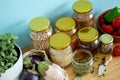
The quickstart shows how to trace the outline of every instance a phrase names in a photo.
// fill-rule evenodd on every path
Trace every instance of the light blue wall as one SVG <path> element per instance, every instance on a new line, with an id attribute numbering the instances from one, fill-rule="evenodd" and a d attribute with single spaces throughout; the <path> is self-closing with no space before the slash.
<path id="1" fill-rule="evenodd" d="M 71 16 L 73 12 L 72 9 L 72 4 L 77 0 L 0 0 L 0 34 L 2 34 L 6 32 L 10 32 L 14 35 L 16 35 L 20 38 L 15 42 L 22 48 L 24 48 L 30 45 L 31 45 L 31 40 L 29 36 L 29 33 L 30 31 L 28 27 L 28 24 L 31 19 L 38 16 L 45 16 L 49 18 L 51 22 L 51 25 L 54 26 L 56 20 L 61 17 L 66 16 L 72 17 Z M 96 19 L 101 12 L 107 9 L 113 8 L 115 6 L 119 6 L 120 8 L 120 0 L 89 0 L 92 2 L 93 6 L 93 14 L 94 12 Z"/>

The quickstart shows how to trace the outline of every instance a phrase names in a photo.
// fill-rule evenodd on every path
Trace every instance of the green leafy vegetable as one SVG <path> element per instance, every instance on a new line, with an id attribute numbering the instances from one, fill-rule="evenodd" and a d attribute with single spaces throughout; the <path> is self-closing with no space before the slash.
<path id="1" fill-rule="evenodd" d="M 6 72 L 4 71 L 9 68 L 14 65 L 14 64 L 17 60 L 17 53 L 15 49 L 14 48 L 14 40 L 17 39 L 17 36 L 14 36 L 9 33 L 4 33 L 6 34 L 0 35 L 0 73 Z"/>
<path id="2" fill-rule="evenodd" d="M 48 69 L 51 64 L 51 63 L 47 61 L 43 61 L 41 62 L 36 62 L 38 65 L 38 70 L 41 76 L 45 76 L 45 73 Z"/>

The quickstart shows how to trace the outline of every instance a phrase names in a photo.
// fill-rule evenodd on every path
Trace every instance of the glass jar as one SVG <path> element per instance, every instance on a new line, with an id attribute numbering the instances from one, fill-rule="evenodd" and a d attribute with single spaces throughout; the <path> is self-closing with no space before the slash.
<path id="1" fill-rule="evenodd" d="M 62 32 L 57 32 L 59 33 L 55 33 L 55 34 L 51 36 L 50 41 L 50 48 L 49 49 L 51 60 L 55 63 L 61 66 L 62 67 L 64 67 L 70 64 L 71 62 L 71 57 L 73 52 L 72 51 L 71 44 L 70 46 L 71 40 L 71 38 L 66 34 Z"/>
<path id="2" fill-rule="evenodd" d="M 61 18 L 56 21 L 56 32 L 63 32 L 67 34 L 71 37 L 71 45 L 73 50 L 77 49 L 76 48 L 75 44 L 76 46 L 76 32 L 77 30 L 75 26 L 76 26 L 76 24 L 74 20 L 72 18 L 68 17 L 63 17 Z"/>
<path id="3" fill-rule="evenodd" d="M 109 34 L 102 34 L 99 39 L 100 39 L 100 43 L 99 50 L 100 51 L 103 53 L 110 53 L 112 51 L 113 45 L 113 37 Z"/>
<path id="4" fill-rule="evenodd" d="M 98 36 L 98 32 L 95 28 L 89 27 L 83 27 L 85 28 L 81 28 L 78 32 L 78 40 L 77 38 L 78 48 L 82 49 L 80 48 L 85 49 L 86 49 L 92 52 L 93 56 L 94 55 L 97 53 L 97 49 L 99 44 Z"/>
<path id="5" fill-rule="evenodd" d="M 76 22 L 76 26 L 78 30 L 83 27 L 91 27 L 89 26 L 94 27 L 95 19 L 94 18 L 94 14 L 92 12 L 92 6 L 91 2 L 90 2 L 87 0 L 79 0 L 81 1 L 76 1 L 73 5 L 73 9 L 74 13 L 73 14 L 73 18 Z"/>
<path id="6" fill-rule="evenodd" d="M 92 71 L 93 63 L 93 57 L 91 52 L 85 49 L 78 49 L 73 53 L 72 58 L 72 64 L 74 69 L 76 73 L 76 75 L 80 75 L 81 76 L 86 74 Z"/>
<path id="7" fill-rule="evenodd" d="M 31 30 L 30 36 L 32 40 L 33 48 L 37 49 L 38 50 L 47 50 L 49 47 L 49 39 L 52 34 L 53 31 L 51 25 L 50 27 L 50 22 L 48 18 L 44 17 L 37 17 L 33 19 L 29 22 L 29 27 Z"/>

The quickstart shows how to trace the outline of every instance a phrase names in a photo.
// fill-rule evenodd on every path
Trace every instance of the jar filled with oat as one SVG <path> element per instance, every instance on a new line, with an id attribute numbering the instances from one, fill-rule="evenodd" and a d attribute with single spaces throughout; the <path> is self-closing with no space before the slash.
<path id="1" fill-rule="evenodd" d="M 79 0 L 81 1 L 77 1 L 73 3 L 73 9 L 74 13 L 73 14 L 73 18 L 76 22 L 76 26 L 78 30 L 83 27 L 91 27 L 89 26 L 93 27 L 95 22 L 94 15 L 92 12 L 92 3 L 87 0 Z"/>
<path id="2" fill-rule="evenodd" d="M 47 50 L 49 47 L 49 39 L 52 34 L 53 31 L 51 26 L 50 23 L 49 19 L 45 17 L 37 17 L 33 19 L 29 22 L 29 27 L 31 31 L 30 36 L 32 40 L 33 48 L 43 50 Z"/>
<path id="3" fill-rule="evenodd" d="M 99 39 L 100 39 L 100 41 L 99 50 L 103 53 L 111 53 L 111 52 L 113 48 L 113 39 L 112 35 L 108 34 L 102 34 Z"/>
<path id="4" fill-rule="evenodd" d="M 76 24 L 74 20 L 72 18 L 68 17 L 63 17 L 59 19 L 56 21 L 56 32 L 63 32 L 67 34 L 71 37 L 71 45 L 73 50 L 77 49 L 76 48 L 76 32 L 77 30 L 75 26 L 76 26 Z"/>
<path id="5" fill-rule="evenodd" d="M 67 34 L 62 32 L 57 32 L 59 33 L 55 33 L 55 34 L 51 36 L 50 41 L 50 48 L 49 49 L 51 60 L 55 63 L 61 66 L 62 67 L 64 67 L 70 64 L 71 62 L 71 57 L 73 52 L 72 51 L 71 44 L 70 46 L 71 40 L 71 39 Z"/>
<path id="6" fill-rule="evenodd" d="M 78 43 L 78 47 L 81 49 L 86 49 L 90 51 L 92 51 L 90 52 L 94 55 L 93 56 L 97 53 L 97 49 L 99 44 L 98 36 L 98 32 L 95 28 L 89 27 L 83 27 L 85 28 L 81 28 L 78 32 L 78 37 L 77 41 Z"/>

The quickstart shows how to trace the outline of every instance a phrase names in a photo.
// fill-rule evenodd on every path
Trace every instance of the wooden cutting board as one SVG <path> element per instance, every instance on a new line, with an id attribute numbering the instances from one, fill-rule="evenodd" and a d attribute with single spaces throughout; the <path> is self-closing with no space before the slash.
<path id="1" fill-rule="evenodd" d="M 94 68 L 93 73 L 89 73 L 83 76 L 82 75 L 82 80 L 120 80 L 120 57 L 113 57 L 112 61 L 109 63 L 107 67 L 105 72 L 103 73 L 105 74 L 99 77 L 98 74 L 98 67 L 105 55 L 106 54 L 99 53 L 99 52 L 95 55 Z M 74 80 L 75 75 L 74 70 L 71 64 L 69 66 L 65 67 L 65 69 L 69 76 L 70 80 Z M 32 46 L 28 47 L 22 50 L 23 52 L 24 53 L 29 50 L 33 48 L 31 47 Z"/>

